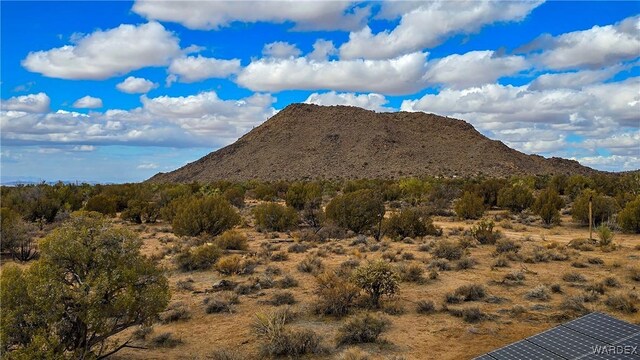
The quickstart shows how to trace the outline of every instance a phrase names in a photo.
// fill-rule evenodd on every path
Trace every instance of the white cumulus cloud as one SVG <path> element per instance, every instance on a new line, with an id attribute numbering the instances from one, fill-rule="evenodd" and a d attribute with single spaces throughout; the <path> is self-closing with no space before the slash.
<path id="1" fill-rule="evenodd" d="M 296 30 L 352 30 L 359 29 L 364 23 L 369 15 L 369 7 L 355 6 L 349 1 L 299 1 L 295 0 L 273 1 L 170 1 L 137 0 L 133 7 L 133 11 L 149 19 L 177 22 L 191 29 L 208 30 L 213 30 L 228 26 L 234 22 L 242 22 L 246 23 L 265 22 L 277 23 L 294 22 Z"/>
<path id="2" fill-rule="evenodd" d="M 162 66 L 168 64 L 170 59 L 180 53 L 179 39 L 157 22 L 151 22 L 137 26 L 125 24 L 106 31 L 99 30 L 93 33 L 79 38 L 73 44 L 45 51 L 30 52 L 22 62 L 22 66 L 32 72 L 36 72 L 48 77 L 67 79 L 83 79 L 100 80 L 127 73 L 134 70 L 150 66 Z"/>
<path id="3" fill-rule="evenodd" d="M 4 111 L 17 111 L 33 113 L 41 113 L 49 111 L 50 103 L 50 99 L 47 94 L 41 92 L 36 94 L 32 94 L 14 97 L 0 101 L 0 108 Z"/>
<path id="4" fill-rule="evenodd" d="M 191 56 L 174 59 L 169 67 L 170 74 L 175 76 L 174 80 L 182 82 L 189 83 L 200 81 L 211 78 L 225 78 L 236 73 L 241 69 L 240 59 L 225 60 L 221 59 L 209 58 L 199 55 L 197 56 Z"/>
<path id="5" fill-rule="evenodd" d="M 94 97 L 90 96 L 85 96 L 73 102 L 73 107 L 76 108 L 86 108 L 88 109 L 101 108 L 103 105 L 102 99 Z"/>
<path id="6" fill-rule="evenodd" d="M 450 36 L 461 33 L 469 33 L 477 31 L 484 25 L 502 21 L 516 21 L 522 19 L 541 3 L 540 1 L 506 2 L 494 1 L 433 1 L 413 3 L 397 9 L 408 11 L 402 15 L 399 25 L 392 30 L 387 30 L 374 34 L 368 26 L 361 30 L 350 33 L 349 40 L 340 47 L 340 57 L 347 59 L 354 58 L 385 59 L 434 47 Z"/>
<path id="7" fill-rule="evenodd" d="M 385 106 L 388 102 L 384 95 L 373 93 L 366 94 L 344 93 L 337 93 L 333 91 L 323 93 L 311 93 L 304 102 L 309 104 L 326 105 L 343 105 L 354 106 L 380 112 L 389 112 L 395 110 Z"/>
<path id="8" fill-rule="evenodd" d="M 263 55 L 267 57 L 280 58 L 285 58 L 296 57 L 300 55 L 301 51 L 293 44 L 288 43 L 286 42 L 278 41 L 270 43 L 264 45 L 262 52 Z"/>
<path id="9" fill-rule="evenodd" d="M 122 82 L 117 84 L 116 87 L 119 91 L 126 93 L 133 94 L 139 94 L 146 93 L 153 89 L 158 87 L 158 84 L 144 78 L 129 76 Z"/>

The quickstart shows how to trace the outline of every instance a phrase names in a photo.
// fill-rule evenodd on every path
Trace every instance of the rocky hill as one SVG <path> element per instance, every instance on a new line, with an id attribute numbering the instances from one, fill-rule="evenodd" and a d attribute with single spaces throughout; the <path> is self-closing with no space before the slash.
<path id="1" fill-rule="evenodd" d="M 452 177 L 481 175 L 502 177 L 514 175 L 559 174 L 589 174 L 597 171 L 570 160 L 527 155 L 512 149 L 499 141 L 492 140 L 479 133 L 473 126 L 464 121 L 432 114 L 407 112 L 379 113 L 349 106 L 322 106 L 306 104 L 292 104 L 230 145 L 172 172 L 157 174 L 148 181 L 157 182 L 179 182 L 225 180 L 239 181 L 253 179 L 268 180 L 370 178 L 394 178 L 426 175 Z"/>

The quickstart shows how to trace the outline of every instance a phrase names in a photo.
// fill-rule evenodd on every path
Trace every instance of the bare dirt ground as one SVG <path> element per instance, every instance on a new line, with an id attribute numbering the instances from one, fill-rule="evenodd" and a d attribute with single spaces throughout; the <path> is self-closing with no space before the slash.
<path id="1" fill-rule="evenodd" d="M 369 359 L 469 359 L 554 326 L 567 320 L 561 302 L 568 297 L 585 293 L 585 288 L 608 277 L 618 279 L 620 286 L 609 288 L 597 300 L 583 304 L 591 311 L 600 311 L 634 323 L 640 323 L 640 313 L 629 313 L 613 310 L 605 305 L 605 299 L 612 294 L 638 293 L 638 282 L 630 279 L 630 267 L 640 266 L 640 236 L 617 233 L 614 239 L 618 249 L 606 252 L 597 247 L 588 252 L 569 248 L 563 251 L 571 256 L 567 260 L 530 263 L 511 261 L 509 267 L 493 267 L 495 246 L 474 244 L 467 249 L 468 255 L 478 262 L 472 269 L 456 270 L 455 263 L 452 271 L 439 271 L 439 278 L 421 283 L 403 282 L 395 302 L 405 311 L 399 315 L 382 314 L 392 321 L 391 329 L 383 335 L 385 342 L 357 346 L 361 354 L 367 354 Z M 248 235 L 250 249 L 246 257 L 263 251 L 261 245 L 268 242 L 289 256 L 286 261 L 269 261 L 258 266 L 253 274 L 241 276 L 224 276 L 214 270 L 185 272 L 175 269 L 168 249 L 182 241 L 170 233 L 170 227 L 162 223 L 150 225 L 125 225 L 138 231 L 144 240 L 143 253 L 161 259 L 160 263 L 165 266 L 170 280 L 172 295 L 171 303 L 183 303 L 189 310 L 191 319 L 155 325 L 147 339 L 168 331 L 183 343 L 171 348 L 155 348 L 145 341 L 136 343 L 147 349 L 126 349 L 117 354 L 117 359 L 207 359 L 215 350 L 226 349 L 238 352 L 241 358 L 260 358 L 260 341 L 251 331 L 256 314 L 273 312 L 277 307 L 264 303 L 274 293 L 284 291 L 276 288 L 264 289 L 249 295 L 241 295 L 232 313 L 206 314 L 204 302 L 214 283 L 223 279 L 248 283 L 253 278 L 263 275 L 267 266 L 277 266 L 283 273 L 272 277 L 277 280 L 288 274 L 296 278 L 300 285 L 287 290 L 294 294 L 296 302 L 292 307 L 299 315 L 291 326 L 311 329 L 317 332 L 332 352 L 325 357 L 341 359 L 348 348 L 335 346 L 336 331 L 346 320 L 315 315 L 310 309 L 316 298 L 314 275 L 300 272 L 295 266 L 308 255 L 319 254 L 326 269 L 337 269 L 342 262 L 351 259 L 363 261 L 382 257 L 383 251 L 364 251 L 360 245 L 351 246 L 353 238 L 314 244 L 304 253 L 286 253 L 297 234 L 259 234 L 249 223 L 240 230 Z M 588 238 L 588 229 L 574 225 L 569 217 L 563 217 L 562 225 L 546 229 L 537 222 L 526 226 L 513 221 L 496 221 L 504 237 L 514 240 L 522 246 L 520 253 L 527 253 L 535 247 L 562 249 L 574 238 Z M 420 263 L 428 274 L 427 265 L 434 257 L 429 251 L 419 251 L 420 244 L 437 242 L 443 239 L 458 240 L 476 223 L 438 216 L 433 222 L 444 229 L 444 237 L 437 238 L 414 239 L 414 243 L 383 241 L 389 245 L 385 251 L 398 254 L 396 264 Z M 446 294 L 465 284 L 484 284 L 492 301 L 482 300 L 448 306 L 452 308 L 479 307 L 489 318 L 477 323 L 469 323 L 442 310 Z M 524 295 L 536 286 L 560 284 L 562 293 L 552 293 L 549 301 L 527 300 Z M 506 286 L 501 283 L 505 275 L 515 271 L 524 271 L 526 278 L 521 285 Z M 420 300 L 432 300 L 436 305 L 436 312 L 428 315 L 417 314 L 415 303 Z M 585 283 L 570 283 L 562 279 L 563 273 L 576 272 L 587 278 Z M 192 280 L 193 290 L 186 290 L 177 283 L 188 279 Z M 413 260 L 403 260 L 402 253 L 414 255 Z M 588 259 L 600 258 L 603 263 L 598 265 Z M 490 212 L 487 217 L 502 216 L 497 212 Z M 369 244 L 376 243 L 370 237 Z"/>

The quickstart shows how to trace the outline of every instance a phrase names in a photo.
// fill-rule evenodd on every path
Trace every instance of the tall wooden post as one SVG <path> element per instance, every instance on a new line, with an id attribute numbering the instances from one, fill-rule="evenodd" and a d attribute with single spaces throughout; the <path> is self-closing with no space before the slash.
<path id="1" fill-rule="evenodd" d="M 593 224 L 592 213 L 592 194 L 589 199 L 589 240 L 591 241 L 593 240 L 592 235 L 592 228 Z"/>

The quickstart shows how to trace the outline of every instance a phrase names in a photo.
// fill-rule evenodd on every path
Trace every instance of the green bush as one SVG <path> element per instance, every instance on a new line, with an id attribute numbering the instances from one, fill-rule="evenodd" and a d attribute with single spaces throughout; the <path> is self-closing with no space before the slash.
<path id="1" fill-rule="evenodd" d="M 459 243 L 447 240 L 441 240 L 436 243 L 433 249 L 433 255 L 438 258 L 441 258 L 449 260 L 459 260 L 464 253 L 464 249 Z"/>
<path id="2" fill-rule="evenodd" d="M 27 225 L 18 213 L 8 208 L 4 207 L 0 209 L 0 249 L 3 253 L 8 252 L 12 254 L 12 255 L 16 253 L 16 249 L 26 244 L 31 244 L 30 238 L 28 231 Z"/>
<path id="3" fill-rule="evenodd" d="M 472 227 L 471 234 L 476 240 L 482 244 L 495 244 L 497 240 L 501 235 L 498 231 L 494 231 L 494 225 L 493 221 L 481 220 L 477 225 Z"/>
<path id="4" fill-rule="evenodd" d="M 548 225 L 560 223 L 560 215 L 559 211 L 564 206 L 564 202 L 555 189 L 547 188 L 540 193 L 532 206 L 532 210 L 541 217 L 544 223 Z"/>
<path id="5" fill-rule="evenodd" d="M 375 260 L 360 266 L 354 270 L 353 279 L 354 283 L 367 293 L 370 298 L 372 306 L 376 308 L 380 308 L 380 300 L 382 296 L 394 296 L 399 290 L 399 277 L 392 265 L 382 260 Z"/>
<path id="6" fill-rule="evenodd" d="M 483 214 L 485 210 L 484 201 L 482 197 L 470 192 L 465 192 L 461 198 L 456 202 L 454 208 L 456 213 L 460 218 L 469 219 L 476 219 L 480 218 Z"/>
<path id="7" fill-rule="evenodd" d="M 240 216 L 232 206 L 223 198 L 219 196 L 208 196 L 203 198 L 193 197 L 186 201 L 181 201 L 176 211 L 172 224 L 175 235 L 197 236 L 202 233 L 207 233 L 215 236 L 239 224 L 241 220 Z"/>
<path id="8" fill-rule="evenodd" d="M 130 221 L 134 223 L 140 224 L 144 222 L 147 223 L 153 223 L 157 220 L 160 215 L 160 208 L 156 203 L 142 200 L 138 199 L 132 199 L 127 204 L 127 208 L 121 213 L 120 217 L 124 220 Z"/>
<path id="9" fill-rule="evenodd" d="M 287 206 L 292 207 L 297 210 L 303 210 L 306 204 L 313 202 L 318 203 L 322 196 L 322 189 L 318 183 L 310 183 L 296 182 L 289 186 L 285 197 Z"/>
<path id="10" fill-rule="evenodd" d="M 617 220 L 619 225 L 623 231 L 627 232 L 636 233 L 640 233 L 640 197 L 637 197 L 636 199 L 627 203 L 625 207 L 618 215 Z"/>
<path id="11" fill-rule="evenodd" d="M 225 250 L 248 250 L 248 243 L 247 236 L 243 233 L 239 231 L 231 230 L 227 230 L 216 238 L 215 243 L 220 249 Z"/>
<path id="12" fill-rule="evenodd" d="M 533 194 L 528 187 L 521 185 L 515 185 L 513 186 L 504 188 L 499 191 L 497 199 L 497 205 L 500 207 L 509 209 L 514 213 L 519 213 L 528 208 L 533 204 L 534 200 Z"/>
<path id="13" fill-rule="evenodd" d="M 223 197 L 231 204 L 236 207 L 240 208 L 244 206 L 245 190 L 242 186 L 238 185 L 233 185 L 226 189 L 223 193 Z"/>
<path id="14" fill-rule="evenodd" d="M 429 235 L 441 235 L 441 230 L 434 226 L 431 219 L 423 214 L 420 210 L 413 208 L 409 208 L 392 215 L 384 221 L 384 227 L 385 231 L 390 237 L 402 239 L 406 237 L 415 237 Z"/>
<path id="15" fill-rule="evenodd" d="M 178 254 L 175 259 L 177 265 L 182 271 L 204 270 L 209 269 L 219 259 L 222 254 L 221 250 L 216 246 L 215 246 L 205 244 L 200 246 L 189 249 Z"/>
<path id="16" fill-rule="evenodd" d="M 285 231 L 293 229 L 297 226 L 299 219 L 297 212 L 293 208 L 280 205 L 276 203 L 264 203 L 255 207 L 253 211 L 256 225 L 259 231 Z"/>
<path id="17" fill-rule="evenodd" d="M 388 329 L 391 323 L 386 319 L 376 316 L 367 313 L 367 314 L 355 317 L 346 322 L 338 331 L 338 335 L 337 339 L 338 345 L 342 345 L 366 343 L 372 343 L 376 342 L 380 335 Z"/>
<path id="18" fill-rule="evenodd" d="M 117 335 L 133 326 L 151 323 L 167 305 L 170 297 L 168 283 L 161 270 L 148 259 L 140 254 L 141 241 L 132 233 L 126 230 L 112 227 L 97 213 L 80 212 L 73 214 L 68 222 L 53 231 L 40 242 L 41 258 L 24 270 L 6 266 L 0 274 L 0 301 L 2 305 L 2 316 L 0 320 L 0 349 L 4 357 L 22 359 L 32 358 L 47 359 L 73 358 L 78 359 L 99 358 L 122 348 L 124 338 Z"/>
<path id="19" fill-rule="evenodd" d="M 596 229 L 599 240 L 599 245 L 602 246 L 607 246 L 611 244 L 613 240 L 614 234 L 612 230 L 607 226 L 603 224 Z"/>
<path id="20" fill-rule="evenodd" d="M 583 191 L 576 199 L 572 205 L 571 212 L 573 220 L 587 226 L 589 223 L 589 199 L 592 198 L 592 213 L 594 226 L 597 226 L 611 219 L 619 210 L 619 206 L 614 198 L 597 193 L 592 190 L 588 189 Z"/>
<path id="21" fill-rule="evenodd" d="M 102 214 L 111 216 L 116 214 L 117 208 L 117 203 L 115 198 L 111 197 L 101 194 L 90 197 L 85 205 L 85 211 L 94 211 Z"/>
<path id="22" fill-rule="evenodd" d="M 365 190 L 359 190 L 335 197 L 326 207 L 326 217 L 336 225 L 353 231 L 359 234 L 363 234 L 374 229 L 375 227 L 379 228 L 384 217 L 385 211 L 384 203 L 381 196 L 372 190 L 363 189 Z"/>

